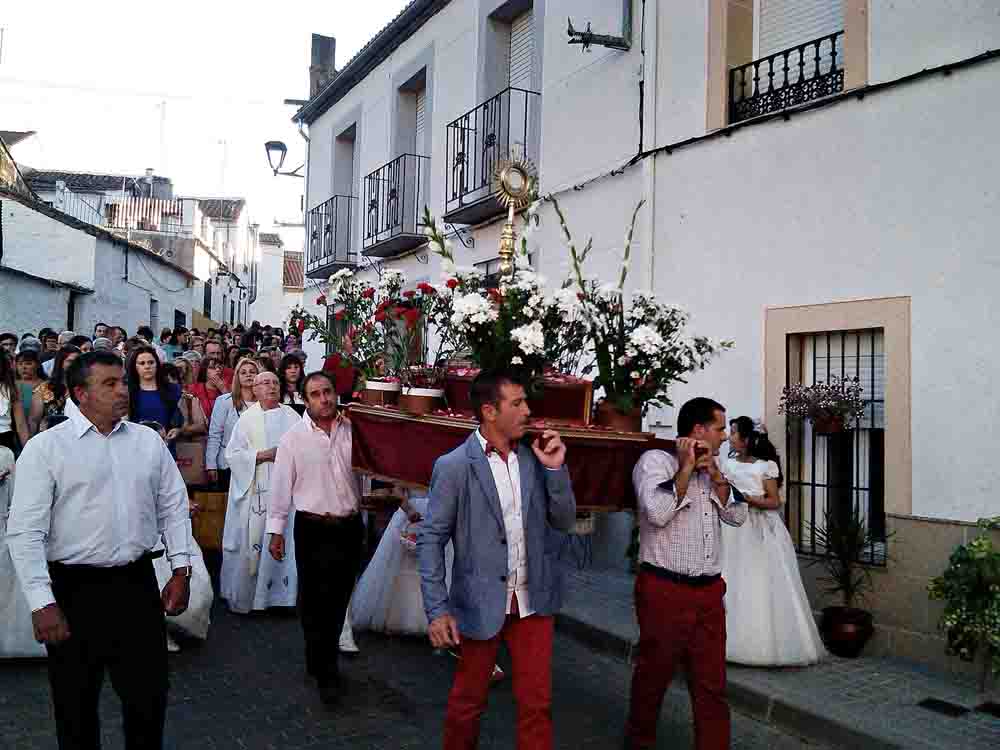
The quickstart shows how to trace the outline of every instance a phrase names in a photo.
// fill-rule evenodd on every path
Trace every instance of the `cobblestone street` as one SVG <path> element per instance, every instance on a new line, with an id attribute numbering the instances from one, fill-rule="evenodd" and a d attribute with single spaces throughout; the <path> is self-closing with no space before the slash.
<path id="1" fill-rule="evenodd" d="M 319 701 L 315 689 L 305 684 L 301 656 L 301 631 L 292 613 L 245 617 L 232 616 L 217 604 L 208 643 L 187 645 L 182 653 L 171 656 L 172 682 L 167 722 L 167 746 L 170 750 L 339 748 L 366 749 L 439 748 L 443 713 L 452 672 L 452 657 L 436 655 L 426 641 L 359 634 L 360 655 L 348 658 L 344 668 L 349 692 L 339 709 L 327 711 Z M 628 667 L 619 660 L 592 652 L 565 636 L 557 634 L 554 670 L 554 713 L 557 748 L 619 748 L 628 694 Z M 54 750 L 56 744 L 44 664 L 40 662 L 0 661 L 0 749 L 5 750 Z M 514 748 L 514 707 L 509 679 L 494 689 L 483 727 L 482 748 Z M 691 746 L 687 696 L 676 688 L 669 696 L 662 715 L 660 747 L 683 748 Z M 734 748 L 805 748 L 805 744 L 756 722 L 737 715 L 734 719 Z M 117 700 L 107 681 L 103 698 L 105 748 L 122 748 Z"/>

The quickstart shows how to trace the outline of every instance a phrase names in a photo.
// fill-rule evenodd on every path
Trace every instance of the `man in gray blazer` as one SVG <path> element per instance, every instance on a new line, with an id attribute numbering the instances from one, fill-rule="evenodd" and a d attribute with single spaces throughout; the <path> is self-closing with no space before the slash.
<path id="1" fill-rule="evenodd" d="M 483 372 L 471 383 L 471 398 L 481 427 L 460 447 L 437 460 L 432 476 L 427 517 L 418 539 L 422 590 L 431 641 L 436 648 L 460 646 L 460 658 L 448 703 L 444 734 L 444 750 L 470 750 L 478 745 L 480 717 L 485 709 L 493 666 L 501 641 L 506 643 L 512 659 L 514 693 L 518 708 L 517 745 L 521 750 L 547 750 L 552 747 L 551 706 L 551 661 L 554 615 L 561 607 L 561 585 L 556 565 L 557 531 L 569 531 L 575 521 L 576 503 L 565 463 L 566 448 L 556 431 L 547 430 L 529 446 L 519 442 L 524 437 L 530 415 L 525 390 L 514 375 L 504 372 Z M 450 593 L 445 584 L 445 547 L 452 541 L 454 556 Z"/>

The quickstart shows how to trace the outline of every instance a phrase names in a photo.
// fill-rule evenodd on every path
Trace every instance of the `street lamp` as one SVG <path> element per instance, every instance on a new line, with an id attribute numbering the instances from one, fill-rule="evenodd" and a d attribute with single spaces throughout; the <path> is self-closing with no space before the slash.
<path id="1" fill-rule="evenodd" d="M 286 157 L 288 149 L 285 143 L 281 141 L 266 141 L 265 146 L 269 165 L 275 175 L 289 176 L 303 178 L 304 176 L 298 172 L 305 166 L 304 164 L 289 172 L 284 172 L 280 171 Z"/>

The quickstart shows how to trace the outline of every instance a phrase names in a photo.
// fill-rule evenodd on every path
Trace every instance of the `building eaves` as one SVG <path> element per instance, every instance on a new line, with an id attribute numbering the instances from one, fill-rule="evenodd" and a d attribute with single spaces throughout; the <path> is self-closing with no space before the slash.
<path id="1" fill-rule="evenodd" d="M 146 181 L 146 176 L 81 172 L 62 170 L 43 170 L 25 166 L 22 170 L 22 174 L 27 182 L 37 189 L 54 188 L 57 182 L 64 182 L 68 188 L 78 192 L 84 192 L 89 190 L 103 192 L 119 190 L 130 184 L 142 183 Z M 156 184 L 170 184 L 170 178 L 155 175 L 151 177 Z"/>
<path id="2" fill-rule="evenodd" d="M 198 201 L 199 207 L 204 214 L 210 218 L 225 221 L 237 221 L 246 203 L 245 199 L 241 198 L 205 198 Z"/>
<path id="3" fill-rule="evenodd" d="M 5 273 L 28 279 L 54 287 L 69 289 L 76 292 L 86 294 L 94 294 L 93 289 L 76 284 L 54 280 L 39 276 L 10 266 L 0 265 L 0 273 Z"/>
<path id="4" fill-rule="evenodd" d="M 19 143 L 36 134 L 36 131 L 10 131 L 0 130 L 0 139 L 10 148 L 12 148 Z"/>
<path id="5" fill-rule="evenodd" d="M 279 234 L 275 233 L 259 233 L 259 240 L 260 244 L 265 244 L 279 247 L 283 246 L 283 242 Z"/>
<path id="6" fill-rule="evenodd" d="M 308 124 L 312 123 L 357 85 L 395 50 L 421 28 L 426 22 L 447 5 L 450 0 L 412 0 L 409 4 L 356 54 L 318 94 L 307 102 L 293 117 L 293 122 L 302 121 Z"/>
<path id="7" fill-rule="evenodd" d="M 139 244 L 129 241 L 123 237 L 104 228 L 77 219 L 41 201 L 31 199 L 0 186 L 0 199 L 8 199 L 13 200 L 34 211 L 42 214 L 65 225 L 96 237 L 126 246 L 132 250 L 138 252 L 179 273 L 191 281 L 197 280 L 196 276 L 184 268 L 168 260 L 159 254 Z"/>

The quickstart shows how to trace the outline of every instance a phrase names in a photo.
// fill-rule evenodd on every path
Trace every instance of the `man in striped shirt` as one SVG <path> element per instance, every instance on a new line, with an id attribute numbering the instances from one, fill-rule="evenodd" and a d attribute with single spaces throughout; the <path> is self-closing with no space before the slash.
<path id="1" fill-rule="evenodd" d="M 640 533 L 640 567 L 635 593 L 640 639 L 632 682 L 630 711 L 626 731 L 626 748 L 654 747 L 661 702 L 678 665 L 685 667 L 693 709 L 697 750 L 724 750 L 730 743 L 730 717 L 725 691 L 725 588 L 720 565 L 721 523 L 740 527 L 747 518 L 747 504 L 738 501 L 716 463 L 719 448 L 727 438 L 725 407 L 707 397 L 689 400 L 678 413 L 676 455 L 655 449 L 643 454 L 632 474 L 638 501 Z"/>

